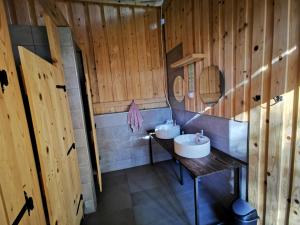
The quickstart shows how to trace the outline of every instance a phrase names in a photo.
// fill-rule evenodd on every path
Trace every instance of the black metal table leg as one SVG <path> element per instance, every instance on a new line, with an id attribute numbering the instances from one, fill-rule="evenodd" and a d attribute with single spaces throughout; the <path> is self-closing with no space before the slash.
<path id="1" fill-rule="evenodd" d="M 152 143 L 152 136 L 153 135 L 149 134 L 149 147 L 150 161 L 151 165 L 155 164 L 153 162 L 153 158 Z"/>
<path id="2" fill-rule="evenodd" d="M 240 198 L 241 194 L 240 193 L 240 167 L 236 168 L 234 170 L 234 194 L 238 196 L 236 197 Z"/>
<path id="3" fill-rule="evenodd" d="M 184 184 L 183 177 L 182 165 L 179 161 L 179 168 L 180 172 L 179 170 L 180 174 L 180 184 L 183 185 Z"/>
<path id="4" fill-rule="evenodd" d="M 199 183 L 198 185 L 199 180 L 198 177 L 195 177 L 194 180 L 194 195 L 195 211 L 195 225 L 199 225 Z"/>

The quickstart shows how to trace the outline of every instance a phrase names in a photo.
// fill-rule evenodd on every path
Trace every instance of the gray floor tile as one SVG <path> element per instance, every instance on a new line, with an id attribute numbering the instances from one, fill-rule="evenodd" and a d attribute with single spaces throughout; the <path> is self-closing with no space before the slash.
<path id="1" fill-rule="evenodd" d="M 111 211 L 115 211 L 128 208 L 132 208 L 132 201 L 127 184 L 123 184 L 121 185 L 113 186 L 108 189 L 104 195 L 100 195 L 98 199 L 98 207 L 100 212 L 104 212 L 105 213 Z"/>
<path id="2" fill-rule="evenodd" d="M 174 218 L 179 220 L 183 220 L 181 219 L 184 218 L 184 213 L 182 210 L 178 211 L 176 209 L 175 211 L 173 207 L 167 207 L 161 202 L 163 201 L 158 201 L 150 203 L 149 203 L 137 206 L 134 207 L 134 213 L 137 225 L 146 225 L 153 224 L 158 221 L 162 220 L 164 218 Z"/>
<path id="3" fill-rule="evenodd" d="M 98 208 L 96 213 L 86 216 L 82 225 L 179 225 L 194 225 L 194 181 L 188 173 L 184 170 L 184 186 L 178 182 L 178 164 L 175 164 L 173 160 L 163 162 L 158 163 L 153 166 L 147 165 L 103 174 L 103 193 L 98 194 Z M 209 179 L 201 179 L 199 187 L 200 201 L 199 200 L 200 223 L 208 225 L 216 224 L 226 215 L 224 205 L 228 207 L 228 203 L 232 198 L 231 194 L 222 193 L 222 195 L 211 189 L 211 185 L 216 185 L 222 187 L 222 184 L 216 183 L 211 184 Z"/>
<path id="4" fill-rule="evenodd" d="M 140 191 L 142 191 L 150 189 L 157 187 L 161 187 L 164 188 L 165 186 L 165 181 L 158 176 L 154 173 L 150 173 L 152 174 L 146 174 L 143 176 L 131 177 L 133 178 L 128 178 L 128 183 L 130 192 L 132 193 Z"/>
<path id="5" fill-rule="evenodd" d="M 117 171 L 106 173 L 102 175 L 103 184 L 103 188 L 107 189 L 111 189 L 110 188 L 118 185 L 127 184 L 127 176 L 125 171 L 124 170 L 121 170 Z"/>
<path id="6" fill-rule="evenodd" d="M 114 212 L 111 212 L 104 214 L 95 213 L 87 216 L 84 220 L 82 224 L 83 225 L 136 225 L 134 217 L 133 210 L 131 209 L 125 209 Z"/>

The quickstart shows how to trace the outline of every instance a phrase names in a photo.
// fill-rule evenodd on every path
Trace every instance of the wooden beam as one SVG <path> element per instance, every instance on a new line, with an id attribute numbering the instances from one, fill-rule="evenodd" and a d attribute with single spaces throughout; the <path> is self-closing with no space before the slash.
<path id="1" fill-rule="evenodd" d="M 40 3 L 44 10 L 51 18 L 57 26 L 69 26 L 68 22 L 67 21 L 62 13 L 58 7 L 57 9 L 57 7 L 54 0 L 38 0 L 39 4 Z"/>
<path id="2" fill-rule="evenodd" d="M 154 0 L 150 1 L 144 0 L 146 1 L 140 0 L 62 0 L 64 1 L 68 1 L 85 3 L 104 4 L 108 4 L 133 6 L 159 7 L 162 6 L 163 1 L 161 0 Z M 58 1 L 63 1 L 61 0 L 55 0 Z"/>
<path id="3" fill-rule="evenodd" d="M 191 54 L 171 64 L 171 68 L 175 68 L 184 66 L 199 61 L 207 56 L 204 54 Z"/>

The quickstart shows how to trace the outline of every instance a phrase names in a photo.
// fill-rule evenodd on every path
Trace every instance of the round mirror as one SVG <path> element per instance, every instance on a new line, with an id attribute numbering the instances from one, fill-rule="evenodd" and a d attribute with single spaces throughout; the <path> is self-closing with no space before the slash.
<path id="1" fill-rule="evenodd" d="M 173 84 L 173 91 L 175 99 L 179 102 L 182 102 L 184 98 L 183 83 L 183 78 L 181 76 L 177 76 L 174 81 Z"/>
<path id="2" fill-rule="evenodd" d="M 210 66 L 205 68 L 204 68 L 201 74 L 200 75 L 200 97 L 202 101 L 204 104 L 208 104 L 217 103 L 218 101 L 221 97 L 223 93 L 224 86 L 224 82 L 223 75 L 219 70 L 217 66 Z"/>

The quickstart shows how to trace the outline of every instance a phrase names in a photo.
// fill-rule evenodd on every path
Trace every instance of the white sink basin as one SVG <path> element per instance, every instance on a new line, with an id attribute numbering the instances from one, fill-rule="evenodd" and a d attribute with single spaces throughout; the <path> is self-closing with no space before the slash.
<path id="1" fill-rule="evenodd" d="M 163 124 L 155 127 L 155 133 L 158 138 L 163 139 L 171 139 L 177 137 L 179 134 L 180 136 L 180 127 L 179 125 L 167 124 Z"/>
<path id="2" fill-rule="evenodd" d="M 196 134 L 186 134 L 178 136 L 174 139 L 174 143 L 175 153 L 183 157 L 190 158 L 201 158 L 206 156 L 209 155 L 210 151 L 210 141 L 208 137 L 204 136 L 203 137 L 200 144 L 196 143 Z"/>

